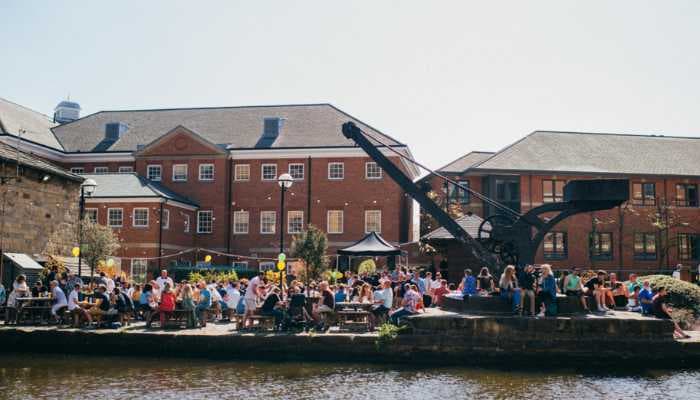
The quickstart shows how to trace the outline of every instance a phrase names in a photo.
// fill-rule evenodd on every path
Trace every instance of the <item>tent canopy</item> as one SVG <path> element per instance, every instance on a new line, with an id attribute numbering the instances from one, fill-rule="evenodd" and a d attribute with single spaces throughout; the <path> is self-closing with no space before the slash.
<path id="1" fill-rule="evenodd" d="M 393 256 L 401 254 L 401 250 L 397 247 L 393 246 L 375 232 L 371 232 L 364 237 L 364 238 L 350 246 L 343 249 L 340 249 L 336 252 L 340 255 L 355 256 Z"/>

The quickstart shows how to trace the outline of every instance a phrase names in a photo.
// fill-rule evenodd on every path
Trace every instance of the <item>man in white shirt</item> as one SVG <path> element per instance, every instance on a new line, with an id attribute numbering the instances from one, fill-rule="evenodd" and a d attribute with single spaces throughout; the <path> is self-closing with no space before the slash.
<path id="1" fill-rule="evenodd" d="M 257 300 L 260 295 L 260 287 L 262 283 L 262 277 L 264 273 L 261 271 L 258 275 L 250 280 L 246 289 L 244 300 L 245 309 L 244 320 L 246 325 L 248 317 L 252 316 L 255 312 L 257 307 Z"/>
<path id="2" fill-rule="evenodd" d="M 155 280 L 158 284 L 159 288 L 163 289 L 165 287 L 165 283 L 169 283 L 171 289 L 175 287 L 173 281 L 169 276 L 168 278 L 168 274 L 167 270 L 162 270 L 159 277 Z"/>
<path id="3" fill-rule="evenodd" d="M 239 289 L 239 282 L 229 282 L 226 288 L 226 294 L 225 301 L 227 306 L 227 310 L 229 318 L 235 313 L 239 302 L 241 298 L 241 295 Z"/>
<path id="4" fill-rule="evenodd" d="M 79 297 L 81 287 L 79 283 L 76 283 L 73 288 L 69 295 L 68 300 L 68 309 L 73 316 L 74 321 L 73 326 L 77 328 L 79 327 L 80 317 L 81 317 L 90 323 L 92 320 L 90 313 L 85 309 L 80 306 L 80 302 Z"/>
<path id="5" fill-rule="evenodd" d="M 677 264 L 675 269 L 672 274 L 672 278 L 680 280 L 681 278 L 681 274 L 682 264 Z"/>
<path id="6" fill-rule="evenodd" d="M 393 304 L 393 291 L 391 287 L 391 281 L 387 279 L 381 282 L 381 287 L 382 289 L 375 292 L 374 301 L 375 304 L 372 309 L 371 312 L 374 318 L 373 325 L 382 320 L 387 316 Z"/>
<path id="7" fill-rule="evenodd" d="M 58 281 L 54 280 L 50 282 L 50 288 L 53 300 L 53 304 L 51 310 L 51 315 L 58 320 L 57 311 L 67 306 L 68 305 L 67 300 L 65 294 L 62 289 L 58 285 Z"/>

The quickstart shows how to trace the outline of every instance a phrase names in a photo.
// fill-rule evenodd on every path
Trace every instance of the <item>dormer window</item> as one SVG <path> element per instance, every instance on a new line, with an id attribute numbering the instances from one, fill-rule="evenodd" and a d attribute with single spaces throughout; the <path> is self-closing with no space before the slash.
<path id="1" fill-rule="evenodd" d="M 105 139 L 112 141 L 116 141 L 120 139 L 127 130 L 127 125 L 119 122 L 115 122 L 111 123 L 107 123 L 105 126 Z"/>
<path id="2" fill-rule="evenodd" d="M 279 135 L 282 120 L 279 118 L 264 118 L 264 125 L 263 138 L 267 138 L 270 139 L 278 137 Z"/>

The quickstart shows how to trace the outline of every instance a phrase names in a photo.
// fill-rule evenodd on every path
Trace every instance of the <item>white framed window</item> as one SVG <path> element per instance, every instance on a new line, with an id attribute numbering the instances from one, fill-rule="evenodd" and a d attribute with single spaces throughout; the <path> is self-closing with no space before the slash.
<path id="1" fill-rule="evenodd" d="M 232 261 L 232 266 L 234 269 L 234 270 L 238 269 L 239 270 L 247 270 L 248 268 L 248 261 L 234 261 L 233 263 Z"/>
<path id="2" fill-rule="evenodd" d="M 377 233 L 381 233 L 381 210 L 365 210 L 365 233 L 375 232 Z"/>
<path id="3" fill-rule="evenodd" d="M 108 211 L 108 226 L 113 227 L 122 227 L 123 225 L 123 209 L 121 208 L 109 208 Z"/>
<path id="4" fill-rule="evenodd" d="M 185 233 L 189 233 L 190 231 L 190 217 L 188 214 L 184 214 L 183 217 L 183 223 L 184 227 L 183 230 Z"/>
<path id="5" fill-rule="evenodd" d="M 288 222 L 287 233 L 294 234 L 302 232 L 303 228 L 303 218 L 304 214 L 303 211 L 288 211 Z"/>
<path id="6" fill-rule="evenodd" d="M 261 169 L 261 179 L 264 181 L 272 181 L 276 180 L 277 176 L 277 165 L 275 164 L 262 164 Z"/>
<path id="7" fill-rule="evenodd" d="M 328 165 L 328 179 L 331 180 L 340 180 L 344 179 L 344 163 L 342 162 L 330 162 Z"/>
<path id="8" fill-rule="evenodd" d="M 249 181 L 250 179 L 250 165 L 248 164 L 236 164 L 234 167 L 234 180 L 237 181 Z"/>
<path id="9" fill-rule="evenodd" d="M 132 223 L 133 227 L 148 227 L 149 213 L 149 208 L 133 208 L 133 221 Z"/>
<path id="10" fill-rule="evenodd" d="M 94 174 L 105 174 L 109 173 L 109 168 L 105 166 L 100 166 L 98 167 L 94 167 Z"/>
<path id="11" fill-rule="evenodd" d="M 343 234 L 343 226 L 344 222 L 343 220 L 344 214 L 343 210 L 327 210 L 327 234 Z"/>
<path id="12" fill-rule="evenodd" d="M 199 167 L 199 180 L 202 181 L 212 181 L 214 180 L 214 176 L 215 170 L 214 164 L 200 164 Z"/>
<path id="13" fill-rule="evenodd" d="M 249 234 L 249 211 L 234 211 L 233 226 L 233 234 Z"/>
<path id="14" fill-rule="evenodd" d="M 84 172 L 84 168 L 82 167 L 72 167 L 70 170 L 71 173 L 78 174 L 83 174 Z"/>
<path id="15" fill-rule="evenodd" d="M 162 166 L 160 165 L 148 165 L 147 168 L 147 178 L 152 181 L 161 181 L 162 177 Z"/>
<path id="16" fill-rule="evenodd" d="M 304 178 L 304 164 L 302 163 L 291 163 L 288 167 L 288 172 L 294 180 L 303 180 Z"/>
<path id="17" fill-rule="evenodd" d="M 143 259 L 131 259 L 131 282 L 141 284 L 145 283 L 148 265 L 147 260 Z"/>
<path id="18" fill-rule="evenodd" d="M 366 179 L 381 179 L 382 177 L 382 171 L 381 169 L 376 162 L 366 162 L 365 165 L 365 175 Z"/>
<path id="19" fill-rule="evenodd" d="M 161 221 L 161 225 L 163 229 L 169 229 L 170 211 L 169 209 L 164 209 L 162 210 Z"/>
<path id="20" fill-rule="evenodd" d="M 260 234 L 274 234 L 276 230 L 276 211 L 262 211 L 260 215 Z"/>
<path id="21" fill-rule="evenodd" d="M 274 262 L 270 261 L 263 261 L 259 262 L 259 270 L 262 271 L 276 271 L 276 267 Z"/>
<path id="22" fill-rule="evenodd" d="M 198 211 L 197 216 L 197 233 L 212 233 L 213 227 L 213 211 Z"/>
<path id="23" fill-rule="evenodd" d="M 118 172 L 121 173 L 132 173 L 133 171 L 133 167 L 131 166 L 121 166 L 118 168 Z"/>
<path id="24" fill-rule="evenodd" d="M 188 165 L 186 164 L 175 164 L 172 168 L 172 180 L 176 182 L 186 182 L 188 177 Z"/>
<path id="25" fill-rule="evenodd" d="M 97 223 L 97 221 L 98 209 L 94 208 L 86 208 L 85 211 L 84 217 L 89 220 L 93 223 Z"/>

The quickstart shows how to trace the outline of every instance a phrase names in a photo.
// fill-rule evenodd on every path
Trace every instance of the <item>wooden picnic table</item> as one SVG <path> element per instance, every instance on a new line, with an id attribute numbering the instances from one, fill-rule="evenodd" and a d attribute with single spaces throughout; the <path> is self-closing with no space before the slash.
<path id="1" fill-rule="evenodd" d="M 38 314 L 41 323 L 47 319 L 51 309 L 51 303 L 53 302 L 53 298 L 47 297 L 16 297 L 17 306 L 17 310 L 15 323 L 18 325 L 24 313 L 27 313 L 31 320 L 33 321 Z"/>
<path id="2" fill-rule="evenodd" d="M 358 309 L 345 309 L 336 312 L 338 319 L 339 329 L 353 331 L 368 331 L 370 326 L 369 319 L 369 311 Z"/>

